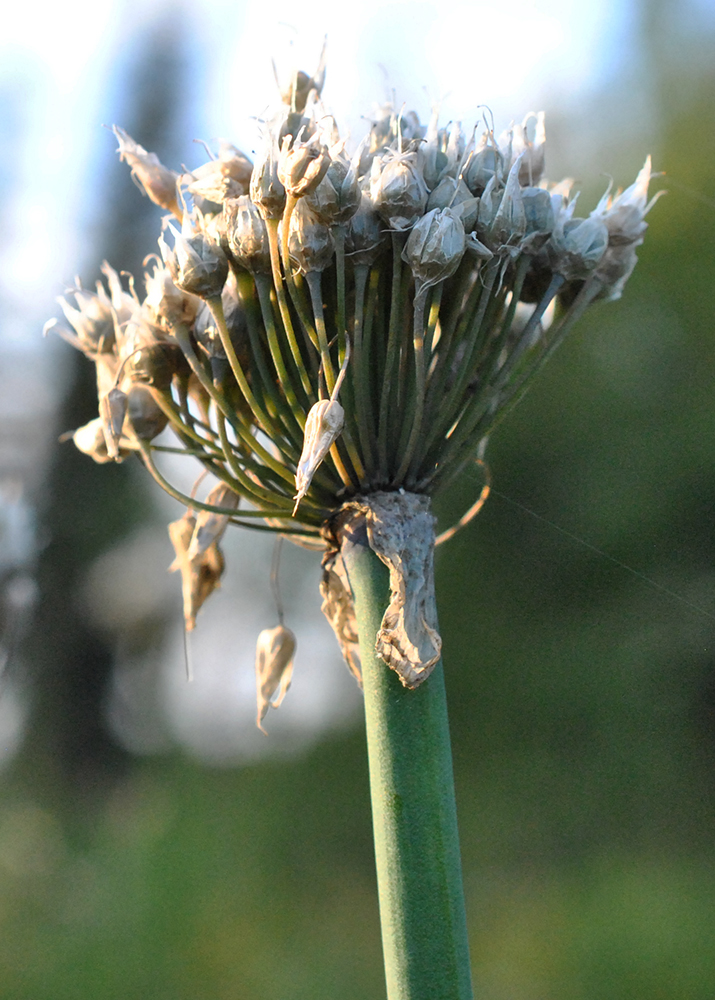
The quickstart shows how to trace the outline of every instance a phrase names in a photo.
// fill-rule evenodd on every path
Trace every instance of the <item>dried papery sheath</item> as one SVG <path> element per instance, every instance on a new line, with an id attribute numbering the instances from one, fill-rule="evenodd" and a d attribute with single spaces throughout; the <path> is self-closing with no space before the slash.
<path id="1" fill-rule="evenodd" d="M 256 651 L 257 724 L 258 728 L 265 732 L 262 723 L 270 707 L 277 709 L 281 704 L 291 684 L 296 643 L 295 637 L 292 631 L 280 623 L 274 628 L 262 630 L 258 637 Z"/>
<path id="2" fill-rule="evenodd" d="M 188 560 L 194 560 L 199 556 L 212 544 L 220 540 L 228 525 L 230 513 L 220 514 L 215 512 L 200 510 L 195 517 L 195 525 L 188 551 Z M 221 483 L 211 490 L 206 500 L 207 504 L 224 508 L 228 511 L 233 511 L 237 509 L 239 504 L 239 496 L 225 484 Z"/>
<path id="3" fill-rule="evenodd" d="M 384 614 L 381 627 L 375 639 L 375 652 L 397 673 L 404 687 L 416 688 L 427 678 L 440 658 L 442 644 L 437 625 L 433 564 L 435 520 L 431 512 L 429 498 L 401 491 L 394 493 L 376 493 L 347 502 L 334 521 L 337 544 L 354 533 L 356 523 L 364 522 L 370 547 L 390 570 L 390 602 Z M 339 607 L 348 599 L 340 590 L 340 578 L 334 581 L 324 576 L 324 604 L 326 589 L 331 614 L 341 626 L 350 619 L 349 612 Z M 333 570 L 335 556 L 328 556 L 323 565 Z M 331 605 L 340 609 L 340 615 L 333 611 Z"/>
<path id="4" fill-rule="evenodd" d="M 300 501 L 307 493 L 316 471 L 343 429 L 345 416 L 343 408 L 337 400 L 320 400 L 312 406 L 306 419 L 303 448 L 295 475 L 296 488 L 294 516 L 298 508 Z"/>
<path id="5" fill-rule="evenodd" d="M 181 572 L 184 616 L 186 632 L 191 631 L 195 628 L 196 616 L 204 603 L 214 590 L 219 587 L 225 564 L 218 543 L 214 542 L 193 559 L 189 557 L 189 549 L 195 530 L 196 520 L 192 513 L 188 512 L 182 518 L 169 524 L 168 531 L 176 556 L 169 570 Z"/>

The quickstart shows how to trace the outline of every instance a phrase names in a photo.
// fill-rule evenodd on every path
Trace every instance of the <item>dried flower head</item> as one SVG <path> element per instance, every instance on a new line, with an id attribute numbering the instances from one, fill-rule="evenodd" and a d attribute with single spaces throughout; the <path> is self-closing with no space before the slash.
<path id="1" fill-rule="evenodd" d="M 350 585 L 340 561 L 341 544 L 352 518 L 360 519 L 372 547 L 390 567 L 391 596 L 375 648 L 409 688 L 422 682 L 440 655 L 432 586 L 433 521 L 429 505 L 484 449 L 487 437 L 592 301 L 620 297 L 645 234 L 651 169 L 649 158 L 632 186 L 614 196 L 609 189 L 589 217 L 578 217 L 570 180 L 553 185 L 545 179 L 545 115 L 532 113 L 497 138 L 491 123 L 476 125 L 468 143 L 460 122 L 441 128 L 436 107 L 426 128 L 415 113 L 380 107 L 365 138 L 352 155 L 320 100 L 325 68 L 323 55 L 315 74 L 295 73 L 282 89 L 280 104 L 261 122 L 262 144 L 254 164 L 230 143 L 221 142 L 218 157 L 189 173 L 177 174 L 115 126 L 121 153 L 144 191 L 178 218 L 182 228 L 167 224 L 159 241 L 162 259 L 147 276 L 143 300 L 107 264 L 95 293 L 78 287 L 60 302 L 65 319 L 55 329 L 96 365 L 100 416 L 73 434 L 76 445 L 101 463 L 136 452 L 158 483 L 187 506 L 187 514 L 169 527 L 182 584 L 187 631 L 224 571 L 218 542 L 229 523 L 258 526 L 324 550 L 323 602 L 355 677 L 360 677 Z M 270 704 L 280 704 L 290 681 L 295 638 L 282 624 L 260 634 L 257 661 L 259 725 Z M 200 460 L 217 482 L 204 503 L 182 493 L 161 471 L 162 445 L 154 440 L 167 427 L 183 452 Z"/>

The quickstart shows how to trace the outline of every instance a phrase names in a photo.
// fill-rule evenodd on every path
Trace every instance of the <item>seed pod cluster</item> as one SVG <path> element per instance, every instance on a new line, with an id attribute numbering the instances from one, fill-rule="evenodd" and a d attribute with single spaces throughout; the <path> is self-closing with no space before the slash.
<path id="1" fill-rule="evenodd" d="M 96 365 L 100 416 L 73 434 L 76 445 L 102 463 L 137 453 L 157 482 L 187 506 L 202 538 L 206 532 L 202 516 L 277 531 L 299 541 L 321 545 L 325 526 L 352 497 L 401 491 L 430 497 L 445 489 L 473 458 L 506 407 L 510 407 L 590 302 L 621 296 L 645 231 L 651 167 L 649 158 L 634 184 L 621 194 L 608 191 L 588 217 L 577 217 L 569 181 L 554 185 L 544 177 L 546 142 L 543 112 L 497 136 L 489 125 L 466 135 L 458 122 L 441 129 L 436 111 L 426 127 L 416 115 L 383 106 L 352 156 L 320 100 L 325 68 L 322 62 L 315 75 L 298 74 L 283 92 L 283 101 L 260 126 L 261 139 L 255 163 L 225 140 L 209 161 L 181 174 L 166 167 L 123 130 L 115 126 L 120 151 L 148 196 L 176 216 L 159 237 L 160 255 L 147 275 L 144 299 L 108 265 L 94 293 L 77 286 L 60 301 L 64 319 L 50 324 Z M 189 523 L 171 529 L 184 582 L 187 628 L 221 574 L 217 537 L 204 547 L 188 538 Z M 167 446 L 198 459 L 213 479 L 208 500 L 184 496 L 161 470 L 161 450 Z"/>

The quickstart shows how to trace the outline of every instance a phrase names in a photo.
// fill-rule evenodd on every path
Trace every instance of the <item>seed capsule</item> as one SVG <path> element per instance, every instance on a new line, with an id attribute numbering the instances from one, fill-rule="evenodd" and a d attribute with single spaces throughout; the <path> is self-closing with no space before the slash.
<path id="1" fill-rule="evenodd" d="M 256 657 L 257 727 L 265 732 L 262 724 L 269 707 L 278 708 L 282 702 L 291 684 L 296 641 L 294 633 L 289 629 L 281 624 L 274 628 L 262 630 L 257 639 Z"/>
<path id="2" fill-rule="evenodd" d="M 295 515 L 301 499 L 306 495 L 315 472 L 322 462 L 330 448 L 341 432 L 344 424 L 344 409 L 337 400 L 320 400 L 312 406 L 306 419 L 303 448 L 296 472 L 295 479 L 297 491 L 293 513 Z"/>

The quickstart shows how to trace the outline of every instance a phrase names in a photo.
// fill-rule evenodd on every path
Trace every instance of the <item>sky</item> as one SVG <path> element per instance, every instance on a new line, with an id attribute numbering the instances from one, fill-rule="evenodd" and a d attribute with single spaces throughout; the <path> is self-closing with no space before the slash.
<path id="1" fill-rule="evenodd" d="M 123 0 L 70 0 L 58 5 L 13 4 L 4 14 L 0 51 L 0 139 L 6 152 L 0 172 L 4 195 L 0 209 L 0 294 L 3 304 L 0 332 L 0 422 L 21 419 L 29 399 L 37 432 L 23 454 L 36 468 L 52 444 L 45 433 L 62 387 L 55 374 L 65 348 L 57 341 L 43 341 L 39 331 L 55 310 L 54 300 L 80 272 L 94 270 L 90 221 L 101 194 L 93 180 L 93 165 L 110 138 L 103 128 L 121 101 L 116 89 L 143 30 L 181 16 L 192 39 L 197 77 L 186 90 L 194 97 L 185 112 L 197 139 L 229 138 L 250 153 L 256 141 L 256 120 L 274 98 L 273 59 L 284 77 L 294 68 L 314 69 L 326 34 L 328 38 L 328 71 L 323 100 L 357 143 L 373 106 L 392 96 L 427 119 L 433 102 L 440 102 L 442 120 L 462 120 L 468 130 L 485 104 L 492 110 L 498 132 L 530 111 L 544 108 L 550 113 L 574 116 L 617 76 L 637 72 L 634 41 L 639 7 L 635 0 L 503 0 L 419 2 L 388 0 L 343 4 L 321 0 L 291 2 L 146 0 L 140 5 Z M 193 655 L 206 665 L 212 658 L 210 649 L 223 650 L 190 688 L 177 680 L 176 663 L 184 658 L 175 638 L 161 683 L 173 736 L 207 757 L 230 751 L 250 756 L 258 751 L 254 733 L 247 744 L 228 735 L 253 713 L 251 638 L 246 631 L 226 631 L 220 600 L 214 613 L 208 609 Z M 347 675 L 335 681 L 333 638 L 320 618 L 316 588 L 313 613 L 298 602 L 295 612 L 305 621 L 311 660 L 320 679 L 295 694 L 294 735 L 347 718 L 359 703 Z M 6 473 L 7 448 L 0 448 L 0 523 L 27 523 L 17 489 L 17 455 L 10 478 Z M 151 725 L 135 718 L 122 735 L 128 745 L 145 750 Z M 141 688 L 127 689 L 127 672 L 118 671 L 114 703 L 142 700 Z M 261 560 L 256 541 L 240 540 L 234 532 L 235 560 Z M 17 733 L 17 714 L 6 705 L 6 722 L 0 715 L 0 731 Z M 707 16 L 715 5 L 694 0 L 680 7 Z M 241 671 L 235 670 L 227 650 L 245 648 Z M 221 601 L 237 601 L 236 592 L 228 586 Z M 216 705 L 224 705 L 226 717 L 217 722 Z M 114 554 L 120 569 L 127 550 Z M 127 543 L 146 548 L 146 539 Z"/>

